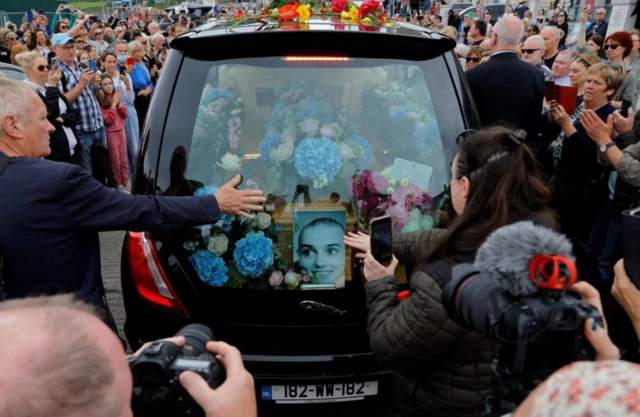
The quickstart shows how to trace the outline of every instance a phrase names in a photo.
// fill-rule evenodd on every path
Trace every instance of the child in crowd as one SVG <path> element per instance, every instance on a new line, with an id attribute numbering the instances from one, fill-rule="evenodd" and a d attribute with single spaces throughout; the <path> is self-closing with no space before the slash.
<path id="1" fill-rule="evenodd" d="M 122 101 L 122 95 L 121 91 L 114 92 L 114 86 L 112 78 L 106 74 L 101 74 L 101 86 L 104 96 L 100 103 L 106 129 L 107 143 L 116 182 L 116 188 L 130 194 L 131 188 L 129 181 L 129 174 L 127 158 L 127 141 L 124 121 L 128 115 L 127 109 Z"/>

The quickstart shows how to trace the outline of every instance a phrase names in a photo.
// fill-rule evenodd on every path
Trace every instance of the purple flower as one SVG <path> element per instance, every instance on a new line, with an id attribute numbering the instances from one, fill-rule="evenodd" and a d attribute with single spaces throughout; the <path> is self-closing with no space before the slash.
<path id="1" fill-rule="evenodd" d="M 381 174 L 374 172 L 367 176 L 367 181 L 366 185 L 369 192 L 382 195 L 386 194 L 386 191 L 388 187 L 388 182 L 386 178 Z"/>
<path id="2" fill-rule="evenodd" d="M 363 209 L 368 211 L 371 210 L 375 209 L 381 204 L 380 198 L 374 195 L 369 195 L 364 202 Z"/>
<path id="3" fill-rule="evenodd" d="M 409 212 L 412 208 L 413 204 L 417 204 L 416 203 L 415 199 L 423 194 L 422 190 L 414 183 L 410 182 L 406 187 L 398 187 L 393 194 L 392 198 L 396 203 L 405 207 Z"/>
<path id="4" fill-rule="evenodd" d="M 355 178 L 350 179 L 348 184 L 349 188 L 356 199 L 360 199 L 363 197 L 366 190 L 364 183 L 361 178 L 356 178 Z"/>
<path id="5" fill-rule="evenodd" d="M 392 224 L 394 233 L 401 233 L 404 226 L 408 223 L 409 219 L 409 212 L 405 209 L 403 205 L 396 205 L 390 207 L 386 212 L 386 214 L 392 217 Z"/>

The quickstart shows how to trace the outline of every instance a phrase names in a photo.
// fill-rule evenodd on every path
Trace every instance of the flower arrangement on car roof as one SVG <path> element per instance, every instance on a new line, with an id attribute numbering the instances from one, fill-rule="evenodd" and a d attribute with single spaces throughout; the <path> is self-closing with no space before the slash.
<path id="1" fill-rule="evenodd" d="M 368 141 L 358 134 L 358 130 L 342 110 L 333 106 L 331 100 L 318 85 L 316 81 L 302 80 L 290 84 L 277 101 L 267 120 L 264 136 L 260 143 L 260 154 L 261 160 L 266 169 L 267 188 L 269 192 L 277 192 L 284 181 L 289 189 L 299 184 L 310 184 L 316 189 L 322 189 L 334 182 L 337 177 L 347 180 L 358 170 L 366 169 L 372 162 L 372 148 Z"/>
<path id="2" fill-rule="evenodd" d="M 359 7 L 349 0 L 332 0 L 330 6 L 319 5 L 312 1 L 300 0 L 274 0 L 258 15 L 244 16 L 242 11 L 240 10 L 228 20 L 236 21 L 230 29 L 244 22 L 253 21 L 264 23 L 275 21 L 280 24 L 288 22 L 296 22 L 300 25 L 297 27 L 303 29 L 313 14 L 336 17 L 340 21 L 345 23 L 363 25 L 363 31 L 369 25 L 377 25 L 384 24 L 389 27 L 393 26 L 393 22 L 388 22 L 382 3 L 378 0 L 367 0 Z"/>
<path id="3" fill-rule="evenodd" d="M 189 254 L 189 260 L 202 281 L 212 287 L 291 290 L 299 289 L 301 283 L 312 282 L 319 277 L 310 274 L 294 272 L 288 263 L 281 255 L 278 245 L 278 235 L 283 232 L 283 227 L 275 220 L 279 215 L 260 212 L 251 220 L 226 214 L 215 224 L 190 229 L 182 246 Z M 213 195 L 218 191 L 218 187 L 212 185 L 198 188 L 193 195 Z M 245 186 L 249 188 L 257 188 L 257 183 L 249 179 Z"/>

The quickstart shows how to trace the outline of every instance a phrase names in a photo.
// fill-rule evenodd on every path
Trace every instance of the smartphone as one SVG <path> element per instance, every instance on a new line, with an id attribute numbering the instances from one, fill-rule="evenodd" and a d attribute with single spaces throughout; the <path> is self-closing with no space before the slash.
<path id="1" fill-rule="evenodd" d="M 591 10 L 593 10 L 595 6 L 595 0 L 585 0 L 585 7 L 587 7 Z"/>
<path id="2" fill-rule="evenodd" d="M 126 68 L 121 66 L 120 65 L 119 70 L 120 75 L 124 75 L 125 76 L 127 75 Z"/>
<path id="3" fill-rule="evenodd" d="M 87 65 L 83 63 L 81 63 L 77 66 L 83 70 L 87 70 L 89 69 Z"/>
<path id="4" fill-rule="evenodd" d="M 51 60 L 51 71 L 56 71 L 60 68 L 59 65 L 59 58 L 57 57 L 53 57 Z"/>
<path id="5" fill-rule="evenodd" d="M 620 112 L 623 117 L 627 118 L 629 109 L 631 106 L 631 102 L 632 101 L 624 99 L 626 100 L 622 100 L 622 104 Z"/>
<path id="6" fill-rule="evenodd" d="M 127 66 L 132 66 L 136 63 L 135 62 L 133 57 L 127 57 L 127 61 L 126 62 Z"/>
<path id="7" fill-rule="evenodd" d="M 97 64 L 96 59 L 92 58 L 91 57 L 88 61 L 88 67 L 93 73 L 97 73 Z"/>
<path id="8" fill-rule="evenodd" d="M 392 220 L 390 216 L 385 216 L 381 217 L 375 218 L 370 221 L 370 246 L 373 257 L 380 263 L 384 265 L 389 265 L 393 259 L 392 244 Z"/>
<path id="9" fill-rule="evenodd" d="M 555 81 L 546 81 L 545 86 L 545 97 L 548 103 L 556 98 L 555 91 Z"/>

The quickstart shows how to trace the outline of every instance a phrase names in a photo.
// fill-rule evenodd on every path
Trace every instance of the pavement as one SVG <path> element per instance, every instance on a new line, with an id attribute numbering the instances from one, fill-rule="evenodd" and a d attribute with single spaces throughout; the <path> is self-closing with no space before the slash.
<path id="1" fill-rule="evenodd" d="M 125 313 L 120 280 L 120 262 L 122 246 L 125 232 L 117 231 L 115 232 L 104 232 L 100 234 L 101 252 L 102 273 L 108 304 L 115 319 L 121 336 L 124 338 L 124 327 Z M 325 405 L 321 404 L 308 406 L 293 406 L 287 405 L 270 412 L 260 412 L 260 417 L 381 417 L 389 417 L 393 415 L 388 405 L 379 405 L 372 406 L 373 410 L 362 410 L 359 402 L 344 403 Z"/>

